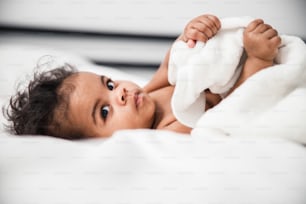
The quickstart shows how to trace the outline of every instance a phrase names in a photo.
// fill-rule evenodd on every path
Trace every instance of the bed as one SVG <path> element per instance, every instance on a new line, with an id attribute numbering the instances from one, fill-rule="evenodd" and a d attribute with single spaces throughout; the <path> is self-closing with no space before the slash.
<path id="1" fill-rule="evenodd" d="M 110 139 L 96 139 L 81 141 L 70 141 L 42 136 L 26 136 L 22 137 L 11 135 L 4 130 L 2 125 L 0 141 L 0 202 L 12 204 L 25 203 L 161 203 L 226 203 L 243 203 L 247 202 L 260 203 L 305 203 L 306 182 L 304 177 L 306 168 L 306 150 L 304 146 L 295 142 L 279 138 L 262 138 L 253 136 L 227 137 L 223 135 L 212 133 L 194 137 L 188 135 L 165 131 L 149 130 L 129 130 L 116 132 Z M 1 104 L 6 102 L 9 95 L 16 86 L 16 79 L 20 80 L 27 79 L 26 74 L 30 73 L 42 53 L 47 53 L 55 58 L 57 63 L 68 62 L 78 67 L 82 70 L 93 71 L 97 73 L 106 73 L 116 79 L 129 77 L 141 85 L 145 83 L 143 79 L 116 69 L 94 65 L 82 57 L 53 50 L 48 50 L 36 47 L 16 45 L 0 45 L 1 65 Z M 10 72 L 6 71 L 6 67 L 10 67 Z M 28 54 L 23 54 L 26 49 Z"/>
<path id="2" fill-rule="evenodd" d="M 257 133 L 245 131 L 233 136 L 207 128 L 192 135 L 176 133 L 169 131 L 141 129 L 137 130 L 124 130 L 115 132 L 113 136 L 107 139 L 92 139 L 77 141 L 70 141 L 51 137 L 27 135 L 22 137 L 10 134 L 1 124 L 0 134 L 0 204 L 42 203 L 47 204 L 72 203 L 77 204 L 86 203 L 90 204 L 103 203 L 115 204 L 140 203 L 153 204 L 171 203 L 175 204 L 218 203 L 279 203 L 302 204 L 306 203 L 306 148 L 302 140 L 292 138 L 295 134 L 305 138 L 303 120 L 292 128 L 300 131 L 273 133 L 287 136 L 281 137 L 260 137 Z M 121 38 L 143 42 L 139 44 L 137 53 L 143 52 L 144 47 L 148 45 L 157 58 L 150 56 L 142 56 L 138 62 L 136 57 L 123 59 L 120 53 L 128 48 L 121 41 L 115 46 L 121 47 L 120 51 L 116 50 L 119 63 L 115 64 L 112 56 L 98 56 L 94 50 L 99 48 L 97 41 L 88 42 L 87 46 L 94 45 L 94 49 L 83 53 L 73 52 L 73 47 L 66 46 L 58 47 L 65 39 L 56 44 L 57 33 L 48 37 L 52 41 L 43 41 L 44 35 L 28 38 L 30 34 L 29 30 L 23 29 L 25 33 L 22 41 L 19 34 L 12 35 L 12 29 L 5 28 L 1 34 L 0 45 L 0 105 L 6 104 L 9 97 L 18 85 L 17 81 L 27 81 L 37 63 L 51 62 L 44 65 L 48 68 L 66 62 L 70 63 L 80 70 L 106 74 L 115 79 L 130 79 L 142 86 L 149 80 L 154 71 L 152 67 L 156 65 L 172 39 L 172 29 L 168 28 L 166 37 L 148 37 L 146 33 L 160 34 L 153 23 L 152 31 L 149 27 L 140 35 L 115 35 L 114 43 Z M 305 30 L 295 29 L 293 33 L 305 38 Z M 303 87 L 294 94 L 296 100 L 305 93 Z M 299 116 L 304 116 L 305 106 L 297 108 Z M 132 65 L 148 68 L 144 69 L 131 69 Z M 9 23 L 18 23 L 18 16 Z M 138 32 L 136 24 L 131 32 Z M 289 27 L 281 27 L 284 32 L 288 31 Z M 296 5 L 301 5 L 303 1 L 295 1 Z M 124 32 L 129 32 L 128 27 L 123 27 Z M 230 2 L 230 7 L 234 7 L 235 2 Z M 1 114 L 1 123 L 6 122 Z M 37 25 L 45 22 L 41 18 Z M 288 124 L 281 120 L 277 124 Z M 2 18 L 2 23 L 10 19 Z M 252 2 L 258 7 L 261 3 Z M 277 109 L 279 114 L 283 113 L 281 109 Z M 141 8 L 147 4 L 138 4 Z M 112 36 L 104 35 L 108 40 Z M 118 65 L 126 68 L 117 69 Z M 154 18 L 146 18 L 154 22 Z M 280 21 L 270 16 L 272 20 Z M 291 117 L 296 115 L 288 113 Z M 188 11 L 186 15 L 192 15 Z"/>

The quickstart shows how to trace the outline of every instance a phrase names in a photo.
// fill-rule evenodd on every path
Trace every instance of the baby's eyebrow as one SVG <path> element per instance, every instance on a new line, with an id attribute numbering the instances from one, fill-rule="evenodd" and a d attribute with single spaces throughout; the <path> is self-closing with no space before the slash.
<path id="1" fill-rule="evenodd" d="M 96 100 L 92 110 L 92 116 L 94 124 L 96 125 L 96 119 L 95 114 L 96 116 L 95 112 L 96 114 L 97 107 L 99 103 L 100 100 Z"/>
<path id="2" fill-rule="evenodd" d="M 102 85 L 105 86 L 105 82 L 106 78 L 104 75 L 101 75 L 100 77 Z"/>

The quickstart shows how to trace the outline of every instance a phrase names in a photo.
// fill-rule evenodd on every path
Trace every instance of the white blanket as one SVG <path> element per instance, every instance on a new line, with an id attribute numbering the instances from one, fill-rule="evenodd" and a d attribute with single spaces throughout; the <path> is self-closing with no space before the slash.
<path id="1" fill-rule="evenodd" d="M 105 140 L 103 138 L 73 142 L 56 138 L 41 136 L 31 136 L 23 137 L 11 135 L 0 128 L 0 204 L 20 204 L 31 203 L 56 204 L 65 203 L 82 204 L 86 203 L 96 204 L 105 203 L 109 204 L 130 203 L 134 204 L 165 203 L 173 204 L 184 203 L 216 203 L 220 204 L 237 203 L 269 204 L 274 203 L 306 204 L 305 194 L 306 190 L 305 173 L 306 165 L 306 148 L 301 145 L 283 139 L 275 138 L 264 139 L 252 137 L 220 137 L 214 133 L 193 137 L 168 131 L 154 130 L 129 130 L 116 132 L 112 137 Z M 6 102 L 5 98 L 11 94 L 16 80 L 24 77 L 26 73 L 30 74 L 38 59 L 43 55 L 63 56 L 66 61 L 85 71 L 92 71 L 98 74 L 105 74 L 115 79 L 131 79 L 140 84 L 145 83 L 137 77 L 115 69 L 97 66 L 78 56 L 51 50 L 19 45 L 0 45 L 0 81 L 1 85 L 0 94 L 0 105 Z"/>
<path id="2" fill-rule="evenodd" d="M 202 135 L 208 132 L 216 132 L 221 135 L 242 136 L 280 137 L 287 138 L 306 144 L 306 126 L 304 125 L 306 118 L 306 47 L 304 42 L 297 37 L 281 35 L 282 43 L 274 66 L 256 73 L 217 106 L 204 113 L 205 101 L 203 90 L 210 89 L 213 93 L 224 94 L 231 88 L 239 76 L 241 68 L 240 64 L 243 59 L 243 29 L 254 19 L 247 17 L 241 18 L 230 18 L 221 20 L 222 28 L 215 36 L 206 43 L 198 42 L 195 48 L 188 48 L 187 44 L 181 41 L 176 42 L 172 47 L 169 64 L 169 82 L 176 85 L 172 101 L 172 106 L 174 114 L 182 123 L 194 128 L 192 132 L 193 135 Z"/>

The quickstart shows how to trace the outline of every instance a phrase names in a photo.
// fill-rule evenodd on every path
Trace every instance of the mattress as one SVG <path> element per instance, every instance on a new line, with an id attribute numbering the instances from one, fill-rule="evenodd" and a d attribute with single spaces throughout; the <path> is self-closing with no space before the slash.
<path id="1" fill-rule="evenodd" d="M 305 173 L 306 169 L 306 149 L 303 145 L 281 138 L 262 138 L 254 136 L 242 135 L 238 137 L 228 137 L 212 131 L 201 135 L 194 136 L 167 131 L 145 129 L 116 131 L 113 136 L 107 139 L 93 139 L 77 141 L 71 141 L 44 136 L 18 136 L 10 134 L 1 125 L 0 140 L 0 203 L 7 204 L 42 203 L 48 204 L 55 203 L 107 203 L 111 204 L 126 203 L 258 203 L 289 203 L 304 204 L 306 200 L 305 194 L 306 190 Z M 6 104 L 9 97 L 14 91 L 19 81 L 26 81 L 39 61 L 46 59 L 56 64 L 68 62 L 83 70 L 106 74 L 115 79 L 128 78 L 143 86 L 148 80 L 110 67 L 97 66 L 86 59 L 76 55 L 34 46 L 10 44 L 1 44 L 0 49 L 0 60 L 1 105 Z M 1 123 L 5 121 L 1 114 Z"/>

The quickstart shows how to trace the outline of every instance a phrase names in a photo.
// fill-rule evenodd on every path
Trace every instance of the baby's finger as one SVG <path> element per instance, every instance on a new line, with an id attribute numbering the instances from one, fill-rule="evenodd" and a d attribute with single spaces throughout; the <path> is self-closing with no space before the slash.
<path id="1" fill-rule="evenodd" d="M 201 19 L 201 22 L 204 26 L 205 24 L 206 30 L 207 28 L 209 29 L 213 32 L 212 33 L 210 36 L 214 35 L 219 30 L 216 26 L 214 22 L 208 18 L 204 19 Z"/>
<path id="2" fill-rule="evenodd" d="M 185 35 L 187 39 L 197 40 L 199 41 L 206 42 L 208 40 L 208 36 L 206 36 L 206 34 L 202 32 L 200 32 L 196 29 L 192 28 L 194 29 L 189 29 Z"/>
<path id="3" fill-rule="evenodd" d="M 207 15 L 207 18 L 211 19 L 214 24 L 214 25 L 217 29 L 218 31 L 221 27 L 221 23 L 218 17 L 217 17 L 213 15 Z"/>
<path id="4" fill-rule="evenodd" d="M 187 42 L 188 47 L 191 48 L 195 47 L 196 43 L 196 41 L 189 39 Z"/>
<path id="5" fill-rule="evenodd" d="M 200 32 L 206 33 L 204 34 L 208 37 L 210 37 L 214 35 L 214 31 L 211 29 L 213 28 L 211 28 L 205 24 L 201 22 L 198 22 L 194 24 L 193 27 L 195 29 L 199 31 Z"/>
<path id="6" fill-rule="evenodd" d="M 270 43 L 271 41 L 275 46 L 279 47 L 281 44 L 281 37 L 279 36 L 274 36 L 274 37 L 270 39 Z"/>
<path id="7" fill-rule="evenodd" d="M 257 26 L 254 30 L 254 32 L 259 33 L 263 33 L 269 29 L 271 28 L 271 26 L 267 24 L 261 24 Z"/>
<path id="8" fill-rule="evenodd" d="M 278 35 L 278 32 L 274 29 L 271 28 L 267 30 L 263 33 L 266 38 L 270 39 Z"/>
<path id="9" fill-rule="evenodd" d="M 255 20 L 248 24 L 248 25 L 245 30 L 247 32 L 251 32 L 256 29 L 256 27 L 264 23 L 265 22 L 261 19 L 257 19 Z"/>

